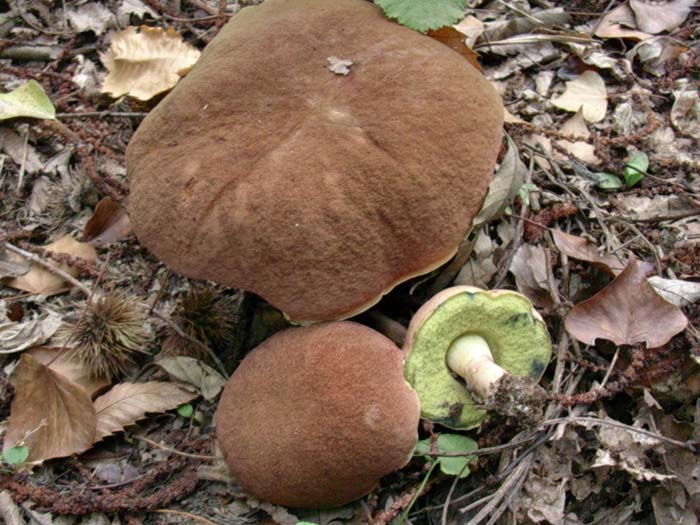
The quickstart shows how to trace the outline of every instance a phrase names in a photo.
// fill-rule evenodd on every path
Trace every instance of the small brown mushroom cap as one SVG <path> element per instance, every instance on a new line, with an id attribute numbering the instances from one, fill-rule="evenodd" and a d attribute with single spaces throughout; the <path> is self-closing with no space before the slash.
<path id="1" fill-rule="evenodd" d="M 393 342 L 371 329 L 353 322 L 336 322 L 284 330 L 276 334 L 257 347 L 244 359 L 227 384 L 216 412 L 217 438 L 227 463 L 236 479 L 246 491 L 264 500 L 286 506 L 315 508 L 337 506 L 359 498 L 371 491 L 382 476 L 402 467 L 409 461 L 416 443 L 420 409 L 417 395 L 405 382 L 402 371 L 403 354 Z"/>
<path id="2" fill-rule="evenodd" d="M 500 146 L 503 111 L 499 96 L 484 77 L 462 57 L 439 42 L 387 20 L 376 6 L 363 0 L 269 0 L 259 6 L 242 9 L 212 41 L 190 73 L 144 120 L 127 148 L 126 161 L 131 184 L 130 213 L 139 241 L 178 273 L 252 291 L 286 313 L 293 322 L 304 323 L 348 318 L 368 308 L 398 283 L 437 268 L 452 256 L 481 206 Z M 329 70 L 330 57 L 353 61 L 346 77 Z"/>

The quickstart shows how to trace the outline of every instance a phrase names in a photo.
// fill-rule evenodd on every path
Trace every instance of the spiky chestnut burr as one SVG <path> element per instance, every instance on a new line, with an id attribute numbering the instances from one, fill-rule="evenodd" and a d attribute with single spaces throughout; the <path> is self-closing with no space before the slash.
<path id="1" fill-rule="evenodd" d="M 207 361 L 211 360 L 207 348 L 218 354 L 235 346 L 237 329 L 240 316 L 239 312 L 240 301 L 238 296 L 230 296 L 221 294 L 211 287 L 192 287 L 180 300 L 171 317 L 173 322 L 186 337 L 184 337 L 171 328 L 167 328 L 167 336 L 163 344 L 163 352 L 169 355 L 183 355 Z"/>
<path id="2" fill-rule="evenodd" d="M 91 377 L 113 380 L 125 374 L 134 363 L 136 355 L 140 353 L 147 353 L 146 348 L 151 336 L 145 322 L 146 318 L 138 303 L 121 294 L 109 293 L 93 299 L 79 315 L 75 321 L 66 323 L 62 329 L 62 333 L 70 350 L 70 357 L 83 364 Z"/>

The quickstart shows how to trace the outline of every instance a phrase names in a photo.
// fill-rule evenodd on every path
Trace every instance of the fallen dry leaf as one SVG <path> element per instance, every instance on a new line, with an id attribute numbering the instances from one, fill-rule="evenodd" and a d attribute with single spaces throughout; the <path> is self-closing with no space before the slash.
<path id="1" fill-rule="evenodd" d="M 600 163 L 600 159 L 595 154 L 595 146 L 587 141 L 590 136 L 590 132 L 586 125 L 582 110 L 579 110 L 576 114 L 564 123 L 560 130 L 560 135 L 572 138 L 572 140 L 558 140 L 557 143 L 559 145 L 572 155 L 585 163 L 594 165 Z"/>
<path id="2" fill-rule="evenodd" d="M 43 344 L 54 335 L 62 323 L 62 317 L 56 313 L 50 312 L 47 315 L 34 318 L 21 322 L 4 322 L 0 321 L 0 354 L 13 353 L 18 352 L 37 345 Z"/>
<path id="3" fill-rule="evenodd" d="M 478 39 L 483 33 L 485 29 L 484 23 L 476 17 L 469 15 L 459 22 L 453 25 L 452 27 L 462 34 L 464 42 L 469 48 L 473 48 L 473 47 Z"/>
<path id="4" fill-rule="evenodd" d="M 173 356 L 171 357 L 165 357 L 156 361 L 155 364 L 165 370 L 171 378 L 191 385 L 197 389 L 205 400 L 210 400 L 217 396 L 228 380 L 214 369 L 201 361 L 192 357 L 184 356 Z"/>
<path id="5" fill-rule="evenodd" d="M 685 81 L 678 81 L 674 87 L 673 93 L 675 100 L 671 112 L 671 121 L 674 127 L 682 134 L 690 137 L 694 139 L 700 139 L 700 98 L 699 91 L 696 84 Z"/>
<path id="6" fill-rule="evenodd" d="M 41 119 L 55 119 L 55 109 L 51 101 L 44 91 L 41 85 L 33 79 L 29 81 L 11 92 L 0 94 L 0 120 L 8 119 L 18 117 L 29 117 Z"/>
<path id="7" fill-rule="evenodd" d="M 98 245 L 108 245 L 124 238 L 130 234 L 132 230 L 128 214 L 124 208 L 108 197 L 104 197 L 96 205 L 93 215 L 86 224 L 83 231 L 83 237 L 85 241 Z"/>
<path id="8" fill-rule="evenodd" d="M 485 231 L 485 229 L 481 229 L 476 238 L 472 252 L 468 261 L 463 265 L 454 281 L 455 285 L 468 285 L 483 288 L 487 288 L 490 281 L 498 270 L 493 260 L 495 247 L 493 241 Z"/>
<path id="9" fill-rule="evenodd" d="M 551 307 L 553 303 L 549 291 L 549 287 L 547 275 L 547 255 L 543 247 L 527 244 L 523 244 L 517 250 L 512 260 L 509 270 L 515 277 L 518 291 L 527 297 L 536 306 L 543 308 Z"/>
<path id="10" fill-rule="evenodd" d="M 112 12 L 100 2 L 93 2 L 83 4 L 76 8 L 66 10 L 65 14 L 71 26 L 76 33 L 91 31 L 96 35 L 100 35 L 108 29 L 116 24 L 116 18 Z"/>
<path id="11" fill-rule="evenodd" d="M 137 27 L 131 26 L 120 32 L 113 35 L 110 49 L 99 57 L 109 72 L 100 91 L 116 98 L 126 95 L 145 101 L 175 86 L 183 73 L 189 70 L 198 59 L 201 53 L 196 48 L 184 42 L 181 36 L 172 29 L 151 28 L 146 26 Z"/>
<path id="12" fill-rule="evenodd" d="M 489 185 L 488 191 L 478 215 L 473 220 L 471 229 L 475 229 L 482 225 L 497 219 L 512 202 L 523 183 L 527 172 L 527 168 L 520 158 L 518 148 L 510 136 L 506 135 L 508 149 L 498 169 Z"/>
<path id="13" fill-rule="evenodd" d="M 627 3 L 624 2 L 604 15 L 597 24 L 594 31 L 594 35 L 601 38 L 619 38 L 642 41 L 652 37 L 652 35 L 635 29 L 636 25 L 634 14 Z"/>
<path id="14" fill-rule="evenodd" d="M 617 194 L 609 197 L 610 203 L 619 210 L 627 213 L 632 220 L 637 221 L 650 221 L 675 220 L 696 215 L 700 213 L 700 206 L 691 198 L 687 195 L 682 194 L 672 195 L 655 195 L 651 197 L 628 194 Z"/>
<path id="15" fill-rule="evenodd" d="M 112 434 L 121 431 L 126 427 L 145 417 L 147 413 L 158 413 L 173 409 L 197 397 L 196 393 L 187 391 L 173 383 L 152 381 L 144 383 L 121 383 L 114 386 L 110 391 L 96 399 L 94 403 L 94 409 L 97 416 L 97 430 L 95 438 L 96 442 Z"/>
<path id="16" fill-rule="evenodd" d="M 696 282 L 676 279 L 665 279 L 654 275 L 647 280 L 661 296 L 667 301 L 680 307 L 688 306 L 700 300 L 700 283 Z"/>
<path id="17" fill-rule="evenodd" d="M 21 276 L 8 280 L 8 286 L 35 294 L 54 295 L 68 290 L 70 285 L 57 275 L 37 264 L 33 263 L 29 272 Z M 77 242 L 69 235 L 65 235 L 56 241 L 42 247 L 44 250 L 80 258 L 91 263 L 96 260 L 97 254 L 93 246 L 88 243 Z M 64 262 L 55 266 L 75 277 L 79 274 L 78 270 L 70 267 Z"/>
<path id="18" fill-rule="evenodd" d="M 586 344 L 593 345 L 597 339 L 607 339 L 618 345 L 631 345 L 644 342 L 648 348 L 655 348 L 666 344 L 672 337 L 686 328 L 688 321 L 680 308 L 664 300 L 647 281 L 646 270 L 632 257 L 624 270 L 605 288 L 589 299 L 574 306 L 565 318 L 565 328 L 573 337 Z"/>
<path id="19" fill-rule="evenodd" d="M 473 66 L 479 71 L 484 72 L 478 61 L 479 55 L 467 46 L 465 42 L 466 35 L 453 26 L 446 26 L 436 30 L 429 30 L 426 34 L 432 38 L 452 49 L 461 55 Z"/>
<path id="20" fill-rule="evenodd" d="M 559 230 L 553 229 L 551 231 L 553 239 L 557 247 L 561 252 L 574 259 L 586 261 L 591 263 L 609 275 L 615 276 L 621 273 L 626 265 L 615 256 L 610 254 L 604 255 L 600 253 L 597 246 L 585 238 L 565 233 Z"/>
<path id="21" fill-rule="evenodd" d="M 29 448 L 28 462 L 37 462 L 80 453 L 91 447 L 95 439 L 96 419 L 92 403 L 84 389 L 42 364 L 29 354 L 23 354 L 19 364 L 12 377 L 12 382 L 16 393 L 11 406 L 10 421 L 4 440 L 3 451 L 22 443 Z"/>
<path id="22" fill-rule="evenodd" d="M 584 119 L 589 122 L 598 122 L 604 119 L 607 109 L 607 95 L 605 83 L 602 77 L 598 73 L 588 70 L 572 81 L 566 82 L 566 90 L 561 96 L 551 101 L 556 107 L 572 112 L 582 111 Z"/>
<path id="23" fill-rule="evenodd" d="M 83 365 L 76 359 L 70 359 L 69 354 L 70 350 L 66 349 L 43 346 L 38 346 L 27 350 L 26 353 L 50 369 L 58 373 L 73 383 L 82 387 L 91 399 L 97 394 L 107 388 L 111 384 L 108 380 L 101 378 L 95 379 L 91 378 Z"/>
<path id="24" fill-rule="evenodd" d="M 636 24 L 639 29 L 648 33 L 655 34 L 665 31 L 672 31 L 678 27 L 685 21 L 696 1 L 697 0 L 673 0 L 662 2 L 663 3 L 647 0 L 630 0 L 629 4 L 635 16 Z"/>

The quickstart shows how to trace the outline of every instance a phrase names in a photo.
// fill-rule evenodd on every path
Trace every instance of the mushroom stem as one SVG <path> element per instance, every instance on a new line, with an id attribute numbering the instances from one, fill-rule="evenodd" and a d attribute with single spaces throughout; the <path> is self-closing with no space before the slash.
<path id="1" fill-rule="evenodd" d="M 498 380 L 507 373 L 504 369 L 494 362 L 490 347 L 484 338 L 475 334 L 465 334 L 454 340 L 449 347 L 446 358 L 447 364 L 450 369 L 465 380 L 470 390 L 485 400 L 490 398 L 496 390 Z"/>

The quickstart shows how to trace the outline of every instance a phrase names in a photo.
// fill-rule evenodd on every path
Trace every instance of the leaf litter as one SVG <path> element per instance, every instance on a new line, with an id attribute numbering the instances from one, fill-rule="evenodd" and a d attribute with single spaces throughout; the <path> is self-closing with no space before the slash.
<path id="1" fill-rule="evenodd" d="M 129 234 L 123 154 L 131 134 L 162 93 L 171 88 L 222 24 L 248 2 L 202 0 L 178 4 L 117 0 L 103 3 L 70 1 L 53 8 L 33 0 L 0 14 L 0 27 L 9 27 L 0 92 L 0 178 L 2 241 L 46 263 L 0 255 L 0 339 L 7 349 L 0 378 L 0 411 L 5 419 L 5 446 L 14 460 L 1 484 L 18 500 L 33 500 L 47 521 L 60 513 L 94 514 L 95 520 L 142 519 L 145 524 L 164 518 L 156 509 L 173 510 L 219 523 L 271 520 L 276 523 L 360 523 L 366 516 L 381 524 L 397 518 L 411 505 L 411 523 L 494 522 L 504 514 L 517 523 L 692 522 L 700 511 L 698 471 L 700 364 L 700 251 L 698 133 L 698 12 L 685 0 L 661 3 L 627 0 L 611 8 L 596 0 L 577 0 L 552 9 L 541 2 L 514 2 L 381 0 L 387 14 L 441 40 L 483 71 L 504 99 L 508 121 L 500 167 L 478 222 L 456 260 L 437 277 L 413 284 L 411 294 L 399 290 L 377 308 L 405 324 L 414 306 L 452 281 L 522 290 L 538 303 L 551 329 L 555 356 L 542 383 L 551 397 L 544 425 L 518 433 L 508 421 L 487 421 L 479 431 L 458 434 L 476 441 L 479 448 L 456 457 L 460 465 L 469 457 L 470 476 L 460 479 L 438 468 L 417 493 L 435 458 L 419 456 L 400 472 L 385 479 L 367 501 L 337 512 L 304 512 L 254 502 L 232 484 L 198 482 L 198 468 L 213 454 L 211 416 L 224 376 L 209 360 L 212 351 L 231 371 L 244 352 L 285 323 L 249 296 L 236 303 L 235 319 L 212 330 L 191 329 L 178 304 L 196 285 L 161 268 Z M 144 311 L 153 332 L 123 379 L 94 381 L 80 360 L 71 359 L 57 328 L 81 319 L 87 303 L 115 289 Z M 23 291 L 6 284 L 45 269 L 59 292 L 50 295 L 36 282 Z M 94 247 L 94 256 L 76 252 L 50 253 L 45 248 L 65 235 Z M 122 463 L 112 476 L 105 468 L 113 451 L 130 457 L 127 476 Z M 184 402 L 204 416 L 203 424 L 174 412 Z M 18 105 L 11 94 L 27 85 L 36 93 Z M 444 428 L 421 428 L 421 439 L 441 439 Z M 40 396 L 24 386 L 28 377 L 43 378 Z M 34 466 L 30 480 L 21 471 L 50 456 L 57 459 Z M 189 59 L 185 65 L 172 58 L 175 48 Z M 228 502 L 229 514 L 218 509 L 222 495 Z M 93 491 L 94 482 L 118 485 Z M 67 486 L 83 500 L 65 496 Z M 72 404 L 59 411 L 57 398 Z M 72 450 L 80 456 L 62 460 Z"/>

